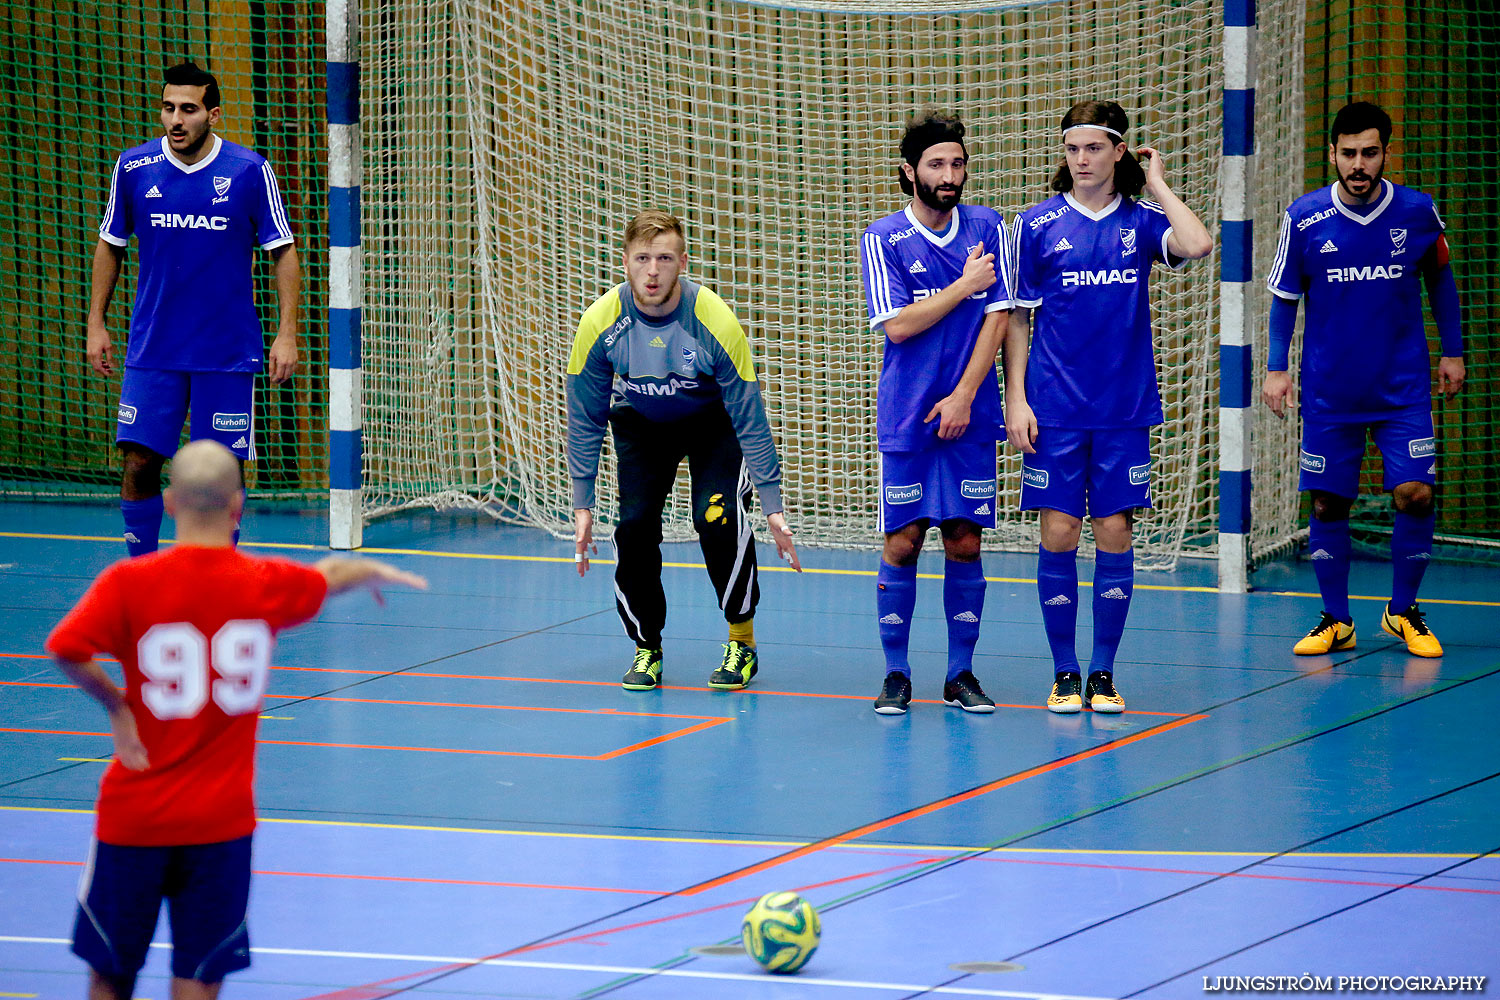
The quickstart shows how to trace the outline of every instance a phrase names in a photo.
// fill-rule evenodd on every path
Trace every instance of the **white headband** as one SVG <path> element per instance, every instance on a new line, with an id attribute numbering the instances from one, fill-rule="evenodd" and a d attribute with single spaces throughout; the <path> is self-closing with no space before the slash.
<path id="1" fill-rule="evenodd" d="M 1099 130 L 1114 136 L 1120 141 L 1124 141 L 1123 135 L 1119 132 L 1105 125 L 1099 124 L 1090 124 L 1084 123 L 1070 126 L 1063 130 L 1064 137 L 1070 132 L 1076 129 L 1085 128 L 1090 128 Z"/>

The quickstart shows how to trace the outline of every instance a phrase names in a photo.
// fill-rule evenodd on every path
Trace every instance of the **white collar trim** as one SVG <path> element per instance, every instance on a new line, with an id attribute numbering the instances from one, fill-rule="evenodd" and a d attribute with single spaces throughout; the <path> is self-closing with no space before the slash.
<path id="1" fill-rule="evenodd" d="M 1342 215 L 1362 225 L 1368 225 L 1380 216 L 1393 199 L 1394 195 L 1394 186 L 1382 178 L 1381 182 L 1385 192 L 1378 205 L 1367 214 L 1358 214 L 1348 207 L 1338 195 L 1337 182 L 1330 186 L 1330 194 L 1333 204 Z"/>
<path id="2" fill-rule="evenodd" d="M 213 143 L 211 151 L 199 161 L 190 165 L 184 163 L 171 151 L 167 137 L 163 136 L 161 140 L 161 148 L 166 157 L 167 161 L 185 174 L 192 174 L 209 166 L 216 158 L 222 146 L 222 140 L 215 133 L 212 137 Z"/>
<path id="3" fill-rule="evenodd" d="M 1112 214 L 1120 205 L 1123 201 L 1122 196 L 1117 193 L 1109 205 L 1097 213 L 1087 208 L 1077 201 L 1070 192 L 1065 192 L 1063 196 L 1068 205 L 1076 211 L 1093 221 L 1100 221 Z"/>
<path id="4" fill-rule="evenodd" d="M 935 233 L 918 220 L 908 204 L 904 210 L 908 219 L 928 242 L 938 247 L 945 247 L 955 239 L 960 228 L 960 206 L 956 205 L 953 210 L 953 214 L 945 234 L 941 235 Z"/>

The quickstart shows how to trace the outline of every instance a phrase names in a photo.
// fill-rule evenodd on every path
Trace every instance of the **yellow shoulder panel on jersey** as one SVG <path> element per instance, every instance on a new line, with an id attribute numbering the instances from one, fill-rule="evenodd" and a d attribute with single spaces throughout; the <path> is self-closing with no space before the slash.
<path id="1" fill-rule="evenodd" d="M 716 293 L 706 287 L 700 286 L 694 308 L 695 316 L 708 330 L 720 344 L 734 364 L 737 372 L 744 381 L 755 382 L 756 375 L 753 361 L 745 332 L 729 307 Z"/>
<path id="2" fill-rule="evenodd" d="M 568 361 L 567 374 L 572 375 L 580 374 L 589 353 L 601 334 L 618 319 L 622 311 L 621 286 L 616 286 L 596 301 L 583 314 Z"/>

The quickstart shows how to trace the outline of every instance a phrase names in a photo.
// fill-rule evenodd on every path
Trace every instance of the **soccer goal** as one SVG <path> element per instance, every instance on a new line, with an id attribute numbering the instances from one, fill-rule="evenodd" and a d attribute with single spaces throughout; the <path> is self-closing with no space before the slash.
<path id="1" fill-rule="evenodd" d="M 363 520 L 410 506 L 469 507 L 564 534 L 572 523 L 564 458 L 564 365 L 581 308 L 620 279 L 622 223 L 643 206 L 667 207 L 686 221 L 692 275 L 722 293 L 748 328 L 784 465 L 783 491 L 799 539 L 821 545 L 868 546 L 878 542 L 874 397 L 882 346 L 865 321 L 856 242 L 865 225 L 904 202 L 895 181 L 899 132 L 914 109 L 934 105 L 958 110 L 969 126 L 972 167 L 965 198 L 1012 213 L 1043 199 L 1060 156 L 1056 122 L 1075 99 L 1117 98 L 1132 116 L 1131 142 L 1161 148 L 1175 189 L 1204 220 L 1254 220 L 1254 258 L 1268 261 L 1278 214 L 1302 184 L 1300 71 L 1303 3 L 1275 0 L 1259 7 L 1273 34 L 1226 22 L 1222 0 L 1024 3 L 676 0 L 645 6 L 597 0 L 481 1 L 371 6 L 350 31 L 343 59 L 360 62 L 362 357 L 358 422 L 362 479 L 345 482 L 348 530 Z M 1155 435 L 1157 507 L 1138 526 L 1140 564 L 1157 567 L 1219 551 L 1221 439 L 1234 450 L 1230 471 L 1247 469 L 1254 451 L 1278 468 L 1295 438 L 1287 428 L 1251 437 L 1240 398 L 1220 428 L 1220 345 L 1244 345 L 1263 324 L 1266 295 L 1220 296 L 1222 243 L 1214 258 L 1154 277 L 1157 339 L 1167 420 Z M 1287 537 L 1297 512 L 1291 475 L 1259 478 L 1238 559 Z M 1003 550 L 1035 546 L 1035 520 L 1018 513 L 1020 457 L 1006 448 L 1000 460 L 1000 526 L 987 540 Z M 1226 90 L 1240 93 L 1260 135 L 1294 136 L 1282 158 L 1225 157 Z M 685 489 L 668 508 L 668 537 L 691 534 Z M 600 478 L 601 510 L 608 521 L 616 490 L 608 474 Z"/>

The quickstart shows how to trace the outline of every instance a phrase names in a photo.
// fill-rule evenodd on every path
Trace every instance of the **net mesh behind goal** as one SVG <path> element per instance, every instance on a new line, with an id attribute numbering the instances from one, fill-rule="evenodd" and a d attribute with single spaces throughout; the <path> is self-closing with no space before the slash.
<path id="1" fill-rule="evenodd" d="M 1117 98 L 1131 116 L 1130 142 L 1162 149 L 1173 189 L 1213 228 L 1219 215 L 1221 52 L 1218 2 L 1059 2 L 1004 6 L 954 3 L 796 4 L 672 0 L 648 6 L 593 0 L 478 0 L 437 4 L 386 4 L 365 15 L 362 45 L 365 129 L 365 459 L 367 515 L 414 505 L 470 505 L 565 533 L 572 518 L 563 454 L 565 361 L 582 309 L 622 278 L 621 228 L 642 207 L 667 207 L 687 223 L 691 274 L 726 298 L 750 334 L 784 469 L 783 492 L 799 538 L 827 545 L 865 545 L 878 540 L 875 403 L 882 339 L 868 329 L 856 245 L 863 227 L 906 203 L 895 182 L 899 133 L 913 110 L 934 105 L 958 110 L 968 124 L 972 175 L 964 199 L 1014 213 L 1049 196 L 1048 182 L 1061 157 L 1056 123 L 1076 99 Z M 1172 274 L 1157 268 L 1153 280 L 1160 377 L 1168 421 L 1154 435 L 1157 508 L 1137 526 L 1143 564 L 1164 565 L 1216 541 L 1217 255 Z M 1285 32 L 1285 51 L 1260 52 L 1286 74 L 1261 95 L 1261 133 L 1297 134 L 1296 33 Z M 1035 520 L 1018 514 L 1020 456 L 1007 448 L 1000 462 L 1000 527 L 990 542 L 1013 549 L 1035 545 Z M 1300 168 L 1269 172 L 1262 201 L 1273 218 L 1300 182 Z M 668 537 L 691 532 L 683 483 L 668 509 Z M 1262 3 L 1261 23 L 1300 23 L 1300 4 Z M 606 454 L 599 495 L 606 520 L 614 511 L 613 460 Z M 1257 491 L 1257 510 L 1296 505 Z"/>

